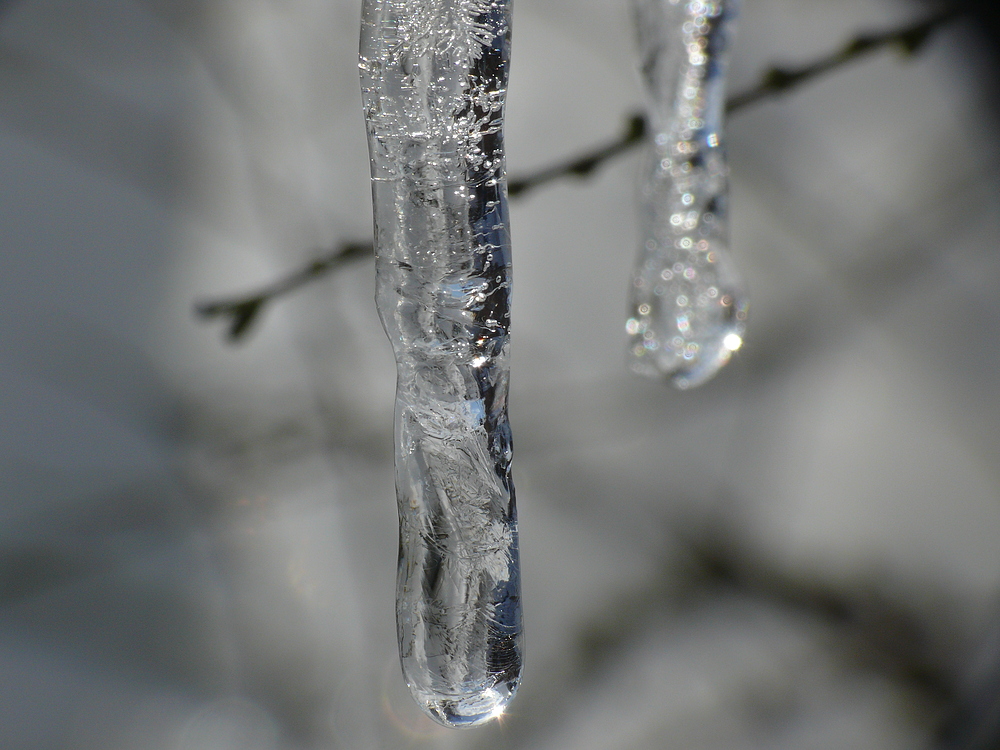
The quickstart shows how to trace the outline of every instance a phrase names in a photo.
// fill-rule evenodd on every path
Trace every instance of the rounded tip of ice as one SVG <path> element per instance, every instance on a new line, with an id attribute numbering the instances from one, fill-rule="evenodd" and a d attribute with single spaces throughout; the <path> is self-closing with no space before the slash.
<path id="1" fill-rule="evenodd" d="M 474 727 L 484 724 L 501 716 L 516 693 L 518 682 L 509 683 L 505 682 L 481 692 L 462 697 L 439 697 L 418 699 L 418 704 L 433 720 L 447 727 L 458 728 Z"/>
<path id="2" fill-rule="evenodd" d="M 665 380 L 681 391 L 694 388 L 712 379 L 730 360 L 733 354 L 743 346 L 743 323 L 716 332 L 713 336 L 682 353 L 677 348 L 665 345 L 655 338 L 648 340 L 633 335 L 633 342 L 628 351 L 628 366 L 634 373 L 651 379 Z"/>

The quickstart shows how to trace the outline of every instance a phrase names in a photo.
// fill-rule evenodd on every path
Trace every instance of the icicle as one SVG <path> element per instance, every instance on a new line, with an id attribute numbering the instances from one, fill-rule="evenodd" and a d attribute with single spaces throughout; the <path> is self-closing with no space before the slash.
<path id="1" fill-rule="evenodd" d="M 382 323 L 392 343 L 397 364 L 396 427 L 396 481 L 400 526 L 397 590 L 397 628 L 403 672 L 415 700 L 432 718 L 448 726 L 472 726 L 499 715 L 513 696 L 520 680 L 522 643 L 518 541 L 514 495 L 510 472 L 512 449 L 507 414 L 510 282 L 510 250 L 502 131 L 510 37 L 510 0 L 363 0 L 360 68 L 372 170 L 376 247 L 376 299 Z"/>
<path id="2" fill-rule="evenodd" d="M 633 0 L 643 76 L 649 101 L 647 117 L 650 140 L 641 189 L 641 224 L 643 241 L 633 278 L 628 324 L 630 368 L 643 375 L 668 378 L 679 388 L 695 387 L 711 378 L 741 345 L 747 312 L 747 299 L 727 242 L 727 172 L 722 143 L 727 46 L 736 5 L 735 0 Z"/>

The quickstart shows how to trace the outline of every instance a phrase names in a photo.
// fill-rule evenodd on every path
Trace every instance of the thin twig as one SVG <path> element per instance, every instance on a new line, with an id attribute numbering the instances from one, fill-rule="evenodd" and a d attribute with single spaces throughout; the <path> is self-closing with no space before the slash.
<path id="1" fill-rule="evenodd" d="M 925 707 L 941 712 L 956 698 L 959 682 L 955 656 L 966 634 L 947 617 L 931 618 L 919 607 L 909 605 L 891 581 L 874 575 L 852 581 L 840 581 L 783 567 L 742 542 L 737 530 L 715 522 L 701 528 L 674 526 L 674 538 L 678 545 L 663 561 L 663 574 L 651 581 L 621 592 L 576 636 L 578 662 L 592 669 L 668 619 L 672 614 L 689 611 L 695 602 L 727 591 L 796 616 L 804 616 L 837 637 L 826 644 L 844 664 L 879 674 L 920 696 Z M 935 591 L 932 597 L 944 612 L 952 603 L 946 591 Z"/>
<path id="2" fill-rule="evenodd" d="M 958 16 L 958 10 L 950 9 L 933 15 L 922 21 L 899 29 L 869 34 L 860 34 L 837 51 L 798 68 L 771 67 L 756 86 L 749 90 L 731 97 L 727 101 L 726 112 L 732 114 L 763 99 L 788 91 L 810 80 L 886 47 L 897 46 L 907 55 L 916 54 L 933 32 Z"/>
<path id="3" fill-rule="evenodd" d="M 343 244 L 335 251 L 315 259 L 303 268 L 252 293 L 229 299 L 196 304 L 195 311 L 200 317 L 207 318 L 223 317 L 228 319 L 227 336 L 231 341 L 237 341 L 246 334 L 261 312 L 266 304 L 281 296 L 289 293 L 351 261 L 372 256 L 373 248 L 371 243 L 361 242 L 349 242 Z"/>
<path id="4" fill-rule="evenodd" d="M 773 66 L 766 71 L 754 87 L 727 98 L 726 113 L 733 114 L 761 101 L 789 91 L 811 80 L 886 47 L 899 45 L 906 54 L 915 54 L 935 30 L 957 16 L 957 10 L 948 10 L 936 14 L 922 21 L 905 27 L 877 33 L 860 34 L 836 51 L 797 68 Z M 643 140 L 646 128 L 642 113 L 632 113 L 621 136 L 589 152 L 537 171 L 524 177 L 509 180 L 509 195 L 520 196 L 535 188 L 562 177 L 572 176 L 585 177 L 605 162 L 639 145 Z"/>
<path id="5" fill-rule="evenodd" d="M 727 99 L 726 112 L 733 114 L 761 101 L 780 95 L 818 77 L 886 47 L 897 46 L 910 55 L 916 54 L 932 33 L 959 15 L 956 10 L 947 10 L 935 14 L 920 22 L 884 32 L 860 34 L 836 51 L 797 68 L 774 66 L 766 71 L 757 85 Z M 200 317 L 208 319 L 223 317 L 227 323 L 227 336 L 232 342 L 241 339 L 258 319 L 264 307 L 273 300 L 329 273 L 349 261 L 373 256 L 373 247 L 370 242 L 354 241 L 341 244 L 337 249 L 319 257 L 303 268 L 252 293 L 229 299 L 196 304 L 195 310 Z M 619 137 L 582 154 L 509 181 L 508 192 L 512 198 L 522 197 L 531 190 L 561 178 L 570 176 L 585 177 L 610 160 L 627 152 L 643 142 L 646 129 L 645 117 L 640 113 L 632 113 L 627 118 L 625 128 Z"/>
<path id="6" fill-rule="evenodd" d="M 642 142 L 646 129 L 646 122 L 643 113 L 633 113 L 627 117 L 625 129 L 620 137 L 594 149 L 587 153 L 539 170 L 523 177 L 509 180 L 508 192 L 511 197 L 521 197 L 532 189 L 557 179 L 568 176 L 586 177 L 605 162 L 624 153 Z"/>

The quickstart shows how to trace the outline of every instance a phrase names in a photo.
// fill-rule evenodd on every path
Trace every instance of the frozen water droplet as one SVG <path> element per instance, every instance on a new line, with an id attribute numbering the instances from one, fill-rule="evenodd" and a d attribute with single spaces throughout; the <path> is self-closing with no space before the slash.
<path id="1" fill-rule="evenodd" d="M 651 377 L 668 379 L 679 388 L 693 387 L 710 379 L 742 344 L 748 303 L 741 277 L 727 245 L 727 169 L 722 142 L 726 51 L 735 1 L 678 3 L 667 0 L 633 0 L 644 77 L 648 96 L 649 144 L 641 183 L 640 218 L 643 239 L 631 286 L 630 313 L 625 329 L 630 338 L 628 354 L 632 371 Z"/>

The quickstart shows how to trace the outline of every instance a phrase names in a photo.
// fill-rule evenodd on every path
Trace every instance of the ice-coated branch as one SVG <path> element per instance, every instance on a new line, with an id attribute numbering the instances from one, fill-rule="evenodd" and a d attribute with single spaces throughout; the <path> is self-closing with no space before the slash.
<path id="1" fill-rule="evenodd" d="M 909 55 L 915 55 L 932 35 L 957 17 L 958 11 L 949 10 L 936 13 L 921 21 L 879 32 L 861 33 L 833 52 L 797 67 L 771 66 L 755 86 L 727 98 L 726 112 L 731 115 L 805 85 L 839 68 L 885 48 L 897 47 Z M 227 299 L 214 300 L 196 304 L 195 313 L 205 320 L 223 319 L 228 340 L 235 342 L 243 339 L 257 322 L 268 304 L 339 268 L 347 262 L 372 257 L 372 244 L 363 240 L 343 243 L 286 276 L 255 291 Z M 632 113 L 626 116 L 621 134 L 612 140 L 574 156 L 509 180 L 508 193 L 511 198 L 522 197 L 534 189 L 566 177 L 588 177 L 604 164 L 628 152 L 643 142 L 647 126 L 642 113 Z"/>

